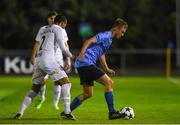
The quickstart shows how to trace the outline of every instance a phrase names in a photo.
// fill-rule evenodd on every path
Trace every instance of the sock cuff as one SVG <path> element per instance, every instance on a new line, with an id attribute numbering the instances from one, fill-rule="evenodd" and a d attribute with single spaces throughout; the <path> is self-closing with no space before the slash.
<path id="1" fill-rule="evenodd" d="M 77 99 L 80 104 L 81 102 L 82 104 L 83 100 L 80 100 L 77 96 L 76 99 L 76 101 Z"/>
<path id="2" fill-rule="evenodd" d="M 105 96 L 107 94 L 112 94 L 112 91 L 107 91 L 109 92 L 105 92 Z"/>

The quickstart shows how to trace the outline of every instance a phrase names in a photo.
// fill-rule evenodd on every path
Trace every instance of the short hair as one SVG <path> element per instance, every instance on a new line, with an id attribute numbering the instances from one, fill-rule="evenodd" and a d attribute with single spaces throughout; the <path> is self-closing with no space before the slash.
<path id="1" fill-rule="evenodd" d="M 56 15 L 56 16 L 54 20 L 54 24 L 58 24 L 63 21 L 66 22 L 67 22 L 67 18 L 64 16 L 60 14 Z"/>
<path id="2" fill-rule="evenodd" d="M 47 18 L 58 15 L 59 14 L 55 11 L 50 11 L 49 13 L 48 11 Z"/>
<path id="3" fill-rule="evenodd" d="M 117 26 L 120 27 L 125 27 L 127 30 L 128 26 L 127 22 L 120 18 L 117 18 L 114 22 L 112 26 L 112 28 L 117 27 Z"/>

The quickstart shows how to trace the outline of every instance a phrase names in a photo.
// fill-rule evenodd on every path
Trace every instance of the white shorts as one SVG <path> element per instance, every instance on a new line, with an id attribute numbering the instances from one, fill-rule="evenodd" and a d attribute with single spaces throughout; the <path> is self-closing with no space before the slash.
<path id="1" fill-rule="evenodd" d="M 64 64 L 63 61 L 58 61 L 57 59 L 58 64 L 63 67 Z M 44 80 L 47 80 L 49 77 L 48 73 L 44 78 Z"/>
<path id="2" fill-rule="evenodd" d="M 42 84 L 44 82 L 44 78 L 49 76 L 45 76 L 48 74 L 53 81 L 57 81 L 65 77 L 68 77 L 64 70 L 61 67 L 57 62 L 58 61 L 55 61 L 49 62 L 45 64 L 41 63 L 41 61 L 37 62 L 36 61 L 34 66 L 32 80 L 33 84 Z"/>

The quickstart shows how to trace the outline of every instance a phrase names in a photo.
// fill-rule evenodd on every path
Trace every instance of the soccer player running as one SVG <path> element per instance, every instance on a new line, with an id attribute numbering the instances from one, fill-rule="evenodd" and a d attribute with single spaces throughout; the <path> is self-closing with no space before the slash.
<path id="1" fill-rule="evenodd" d="M 20 119 L 23 115 L 25 110 L 32 102 L 33 98 L 37 95 L 40 90 L 41 86 L 41 84 L 43 81 L 45 76 L 48 74 L 53 81 L 57 84 L 61 86 L 62 93 L 65 99 L 67 105 L 68 103 L 69 105 L 69 106 L 66 107 L 65 112 L 63 117 L 69 120 L 75 120 L 75 118 L 71 113 L 70 107 L 70 93 L 71 84 L 65 72 L 58 63 L 56 59 L 56 55 L 55 55 L 57 48 L 56 46 L 58 45 L 64 54 L 68 57 L 72 57 L 72 56 L 71 52 L 67 48 L 63 41 L 63 31 L 61 27 L 61 25 L 66 25 L 67 21 L 66 17 L 61 15 L 57 15 L 54 20 L 54 24 L 50 26 L 46 26 L 42 33 L 42 37 L 40 43 L 40 48 L 35 59 L 34 66 L 32 81 L 33 82 L 31 90 L 29 91 L 25 97 L 21 106 L 18 113 L 14 116 L 14 119 Z"/>
<path id="2" fill-rule="evenodd" d="M 47 27 L 45 26 L 44 26 L 40 28 L 35 40 L 35 42 L 32 53 L 31 58 L 31 63 L 34 65 L 35 58 L 40 46 L 40 42 L 38 41 L 41 41 L 42 35 L 43 30 Z M 64 67 L 66 70 L 70 70 L 71 66 L 71 62 L 69 57 L 66 57 L 65 61 L 65 65 L 63 59 L 63 55 L 61 49 L 57 46 L 56 54 L 56 58 L 60 66 Z M 48 79 L 49 75 L 46 75 L 44 78 L 44 79 L 41 84 L 41 88 L 39 94 L 40 92 L 40 98 L 35 106 L 36 106 L 37 109 L 40 109 L 42 105 L 45 100 L 46 83 L 47 79 Z M 58 105 L 60 97 L 61 96 L 61 97 L 64 95 L 61 95 L 61 87 L 60 85 L 54 84 L 54 99 L 53 104 L 54 102 L 54 108 L 57 110 L 59 110 L 59 106 Z M 49 12 L 47 18 L 48 24 L 49 26 L 53 25 L 55 16 L 57 15 L 57 12 L 53 11 L 51 12 Z M 67 48 L 69 49 L 68 42 L 67 44 L 68 38 L 65 28 L 65 25 L 61 25 L 63 33 L 64 42 Z M 67 105 L 65 100 L 63 97 L 64 108 Z"/>
<path id="3" fill-rule="evenodd" d="M 114 75 L 115 71 L 109 68 L 106 62 L 105 54 L 109 47 L 110 47 L 113 38 L 119 38 L 123 37 L 125 33 L 128 28 L 128 24 L 123 20 L 119 18 L 117 19 L 116 19 L 110 31 L 101 32 L 96 35 L 90 39 L 86 40 L 82 47 L 81 51 L 78 57 L 75 62 L 75 67 L 77 68 L 79 75 L 81 84 L 83 89 L 83 93 L 78 96 L 72 101 L 70 106 L 72 111 L 82 104 L 82 102 L 89 98 L 93 95 L 93 81 L 95 81 L 103 85 L 104 87 L 104 93 L 107 105 L 108 105 L 109 113 L 109 120 L 122 118 L 123 116 L 119 111 L 115 111 L 114 107 L 113 90 L 112 86 L 113 82 L 109 76 L 107 75 Z M 96 64 L 99 59 L 101 65 L 102 65 L 103 70 L 96 66 Z M 63 114 L 63 113 L 64 112 L 60 113 Z"/>

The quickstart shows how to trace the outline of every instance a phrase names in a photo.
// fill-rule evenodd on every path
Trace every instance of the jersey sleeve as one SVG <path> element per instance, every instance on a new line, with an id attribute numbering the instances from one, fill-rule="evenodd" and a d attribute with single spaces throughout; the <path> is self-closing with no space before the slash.
<path id="1" fill-rule="evenodd" d="M 42 27 L 41 27 L 38 32 L 35 39 L 36 41 L 41 42 L 42 36 L 41 35 L 42 31 Z"/>
<path id="2" fill-rule="evenodd" d="M 97 44 L 104 42 L 105 36 L 103 33 L 98 33 L 98 34 L 94 36 L 95 40 Z"/>
<path id="3" fill-rule="evenodd" d="M 63 29 L 64 31 L 64 40 L 67 42 L 69 39 L 67 33 L 65 29 Z"/>
<path id="4" fill-rule="evenodd" d="M 63 53 L 64 54 L 68 57 L 72 57 L 72 55 L 68 48 L 66 47 L 64 41 L 63 43 L 64 39 L 64 37 L 63 39 L 64 35 L 62 29 L 58 28 L 56 28 L 55 33 L 55 37 L 58 45 L 62 51 Z"/>

